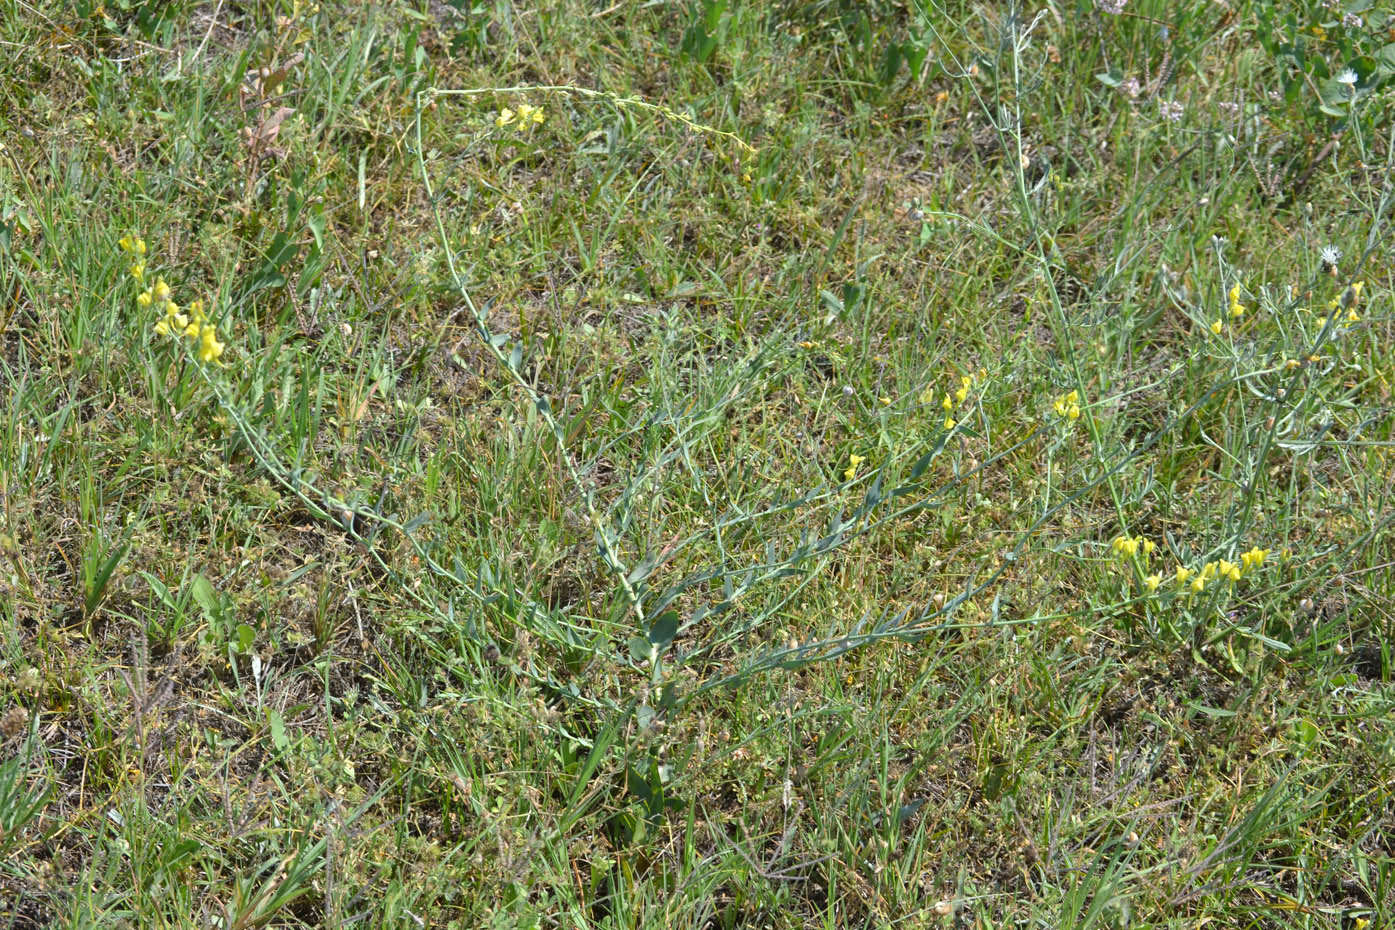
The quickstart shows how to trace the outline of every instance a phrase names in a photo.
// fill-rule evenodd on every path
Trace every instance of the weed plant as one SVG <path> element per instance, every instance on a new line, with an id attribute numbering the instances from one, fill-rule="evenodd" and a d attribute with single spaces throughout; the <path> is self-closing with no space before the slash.
<path id="1" fill-rule="evenodd" d="M 1363 2 L 1088 0 L 1044 5 L 701 0 L 690 3 L 39 2 L 0 0 L 0 618 L 0 919 L 6 927 L 1282 927 L 1381 928 L 1395 915 L 1392 458 L 1391 179 L 1395 13 Z"/>

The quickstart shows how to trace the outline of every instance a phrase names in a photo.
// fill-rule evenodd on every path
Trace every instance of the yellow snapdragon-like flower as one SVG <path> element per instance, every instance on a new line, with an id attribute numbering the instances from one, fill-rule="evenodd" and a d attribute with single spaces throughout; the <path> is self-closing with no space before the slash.
<path id="1" fill-rule="evenodd" d="M 1175 573 L 1176 580 L 1178 584 L 1186 584 L 1193 576 L 1193 571 L 1185 566 L 1179 564 L 1176 568 Z"/>
<path id="2" fill-rule="evenodd" d="M 517 116 L 520 127 L 538 125 L 542 124 L 546 118 L 544 110 L 525 103 L 520 105 Z"/>
<path id="3" fill-rule="evenodd" d="M 512 124 L 516 120 L 517 114 L 511 109 L 506 107 L 500 110 L 494 122 L 497 128 L 504 128 Z"/>
<path id="4" fill-rule="evenodd" d="M 1053 409 L 1058 416 L 1071 420 L 1077 420 L 1081 414 L 1078 391 L 1074 390 L 1058 397 L 1053 403 Z"/>
<path id="5" fill-rule="evenodd" d="M 1155 573 L 1144 577 L 1144 583 L 1147 589 L 1150 593 L 1155 592 L 1161 584 L 1162 580 L 1161 574 Z"/>
<path id="6" fill-rule="evenodd" d="M 157 278 L 151 290 L 151 292 L 154 302 L 163 305 L 170 299 L 171 294 L 171 290 L 163 278 Z"/>
<path id="7" fill-rule="evenodd" d="M 137 296 L 137 304 L 142 308 L 147 308 L 151 306 L 153 302 L 153 293 L 148 289 Z"/>
<path id="8" fill-rule="evenodd" d="M 854 454 L 849 457 L 849 466 L 844 472 L 845 480 L 851 481 L 856 475 L 858 468 L 866 459 L 864 456 Z"/>
<path id="9" fill-rule="evenodd" d="M 1266 557 L 1271 550 L 1254 547 L 1250 550 L 1241 554 L 1241 559 L 1242 571 L 1247 572 L 1251 571 L 1264 563 Z"/>
<path id="10" fill-rule="evenodd" d="M 945 416 L 944 425 L 945 430 L 949 431 L 954 429 L 958 422 L 951 416 Z"/>
<path id="11" fill-rule="evenodd" d="M 1223 331 L 1224 324 L 1224 320 L 1216 320 L 1210 324 L 1210 329 L 1213 334 L 1218 335 Z"/>
<path id="12" fill-rule="evenodd" d="M 942 409 L 947 413 L 951 413 L 954 408 L 954 404 L 950 395 L 946 393 L 941 404 Z"/>
<path id="13" fill-rule="evenodd" d="M 225 347 L 224 343 L 218 340 L 215 327 L 211 325 L 204 325 L 201 330 L 199 338 L 200 344 L 198 353 L 200 360 L 206 363 L 216 361 L 223 354 Z"/>

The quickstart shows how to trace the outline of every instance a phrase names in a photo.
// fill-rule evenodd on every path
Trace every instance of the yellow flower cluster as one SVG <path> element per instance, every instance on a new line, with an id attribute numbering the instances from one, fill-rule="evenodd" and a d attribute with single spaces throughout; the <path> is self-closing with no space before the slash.
<path id="1" fill-rule="evenodd" d="M 945 430 L 953 430 L 957 424 L 953 414 L 956 407 L 962 407 L 966 402 L 976 377 L 980 380 L 986 379 L 987 374 L 985 370 L 980 369 L 976 375 L 964 375 L 959 378 L 959 386 L 951 393 L 945 392 L 941 405 L 942 409 L 945 413 L 944 426 Z"/>
<path id="2" fill-rule="evenodd" d="M 844 478 L 849 481 L 853 480 L 860 465 L 866 461 L 866 457 L 860 455 L 854 454 L 849 457 L 849 466 L 844 472 Z"/>
<path id="3" fill-rule="evenodd" d="M 122 251 L 128 254 L 131 258 L 129 269 L 130 276 L 139 283 L 144 283 L 144 279 L 146 267 L 144 257 L 147 251 L 147 245 L 142 238 L 126 235 L 118 243 Z"/>
<path id="4" fill-rule="evenodd" d="M 1244 316 L 1245 308 L 1240 301 L 1240 286 L 1237 284 L 1232 286 L 1228 294 L 1229 300 L 1229 314 L 1232 319 L 1237 320 Z"/>
<path id="5" fill-rule="evenodd" d="M 1241 555 L 1239 564 L 1224 559 L 1208 562 L 1197 572 L 1179 564 L 1175 571 L 1175 579 L 1178 586 L 1195 593 L 1201 593 L 1212 581 L 1219 580 L 1235 583 L 1261 566 L 1271 550 L 1254 547 Z"/>
<path id="6" fill-rule="evenodd" d="M 1156 547 L 1155 543 L 1142 536 L 1132 537 L 1125 535 L 1120 535 L 1111 542 L 1111 549 L 1115 555 L 1121 558 L 1131 558 L 1140 554 L 1146 559 L 1150 556 Z"/>
<path id="7" fill-rule="evenodd" d="M 547 116 L 543 109 L 524 103 L 519 106 L 517 112 L 507 107 L 501 109 L 495 119 L 495 126 L 502 129 L 513 125 L 517 130 L 522 131 L 543 123 Z"/>
<path id="8" fill-rule="evenodd" d="M 1079 419 L 1081 413 L 1079 392 L 1074 389 L 1067 393 L 1056 398 L 1053 404 L 1053 410 L 1059 417 L 1073 421 Z"/>
<path id="9" fill-rule="evenodd" d="M 161 336 L 185 336 L 196 344 L 199 359 L 207 363 L 216 361 L 224 354 L 225 344 L 217 338 L 216 326 L 208 320 L 202 301 L 194 300 L 185 312 L 172 298 L 172 291 L 162 277 L 157 278 L 135 298 L 141 309 L 158 308 L 163 312 L 162 318 L 154 324 L 154 331 Z M 144 258 L 147 248 L 143 238 L 127 236 L 118 241 L 120 248 L 133 257 L 130 274 L 139 283 L 146 283 Z"/>

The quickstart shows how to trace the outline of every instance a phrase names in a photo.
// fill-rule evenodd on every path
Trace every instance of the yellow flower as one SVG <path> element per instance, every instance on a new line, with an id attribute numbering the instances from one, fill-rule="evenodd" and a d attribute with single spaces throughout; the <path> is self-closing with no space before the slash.
<path id="1" fill-rule="evenodd" d="M 941 405 L 943 410 L 947 413 L 953 412 L 954 407 L 953 400 L 949 394 L 945 394 Z"/>
<path id="2" fill-rule="evenodd" d="M 187 317 L 181 314 L 175 321 L 180 321 L 179 326 L 185 336 L 191 339 L 196 339 L 200 338 L 201 328 L 200 324 L 188 321 Z"/>
<path id="3" fill-rule="evenodd" d="M 1218 564 L 1218 572 L 1220 577 L 1234 582 L 1239 580 L 1241 576 L 1240 567 L 1226 560 L 1221 560 Z"/>
<path id="4" fill-rule="evenodd" d="M 1239 304 L 1240 286 L 1237 284 L 1232 286 L 1228 293 L 1229 301 L 1232 305 Z"/>
<path id="5" fill-rule="evenodd" d="M 536 108 L 526 103 L 520 105 L 517 115 L 520 127 L 523 128 L 523 124 L 530 123 L 534 125 L 538 125 L 543 123 L 545 119 L 545 112 L 540 108 Z"/>
<path id="6" fill-rule="evenodd" d="M 1224 325 L 1222 320 L 1217 320 L 1210 324 L 1210 329 L 1213 334 L 1219 335 L 1222 331 Z"/>
<path id="7" fill-rule="evenodd" d="M 129 267 L 130 276 L 138 283 L 144 283 L 144 274 L 146 267 L 145 263 L 140 261 L 135 261 Z"/>
<path id="8" fill-rule="evenodd" d="M 169 318 L 163 318 L 154 325 L 154 330 L 157 334 L 163 336 L 167 335 L 171 332 L 170 325 L 171 322 Z"/>
<path id="9" fill-rule="evenodd" d="M 145 308 L 150 307 L 153 301 L 153 296 L 151 290 L 146 290 L 137 296 L 137 302 L 140 307 Z"/>
<path id="10" fill-rule="evenodd" d="M 1175 573 L 1177 584 L 1184 584 L 1192 577 L 1193 573 L 1190 569 L 1179 564 L 1176 568 Z"/>
<path id="11" fill-rule="evenodd" d="M 167 316 L 173 316 L 180 313 L 180 308 L 177 303 L 172 300 L 167 300 L 164 306 L 165 312 Z"/>
<path id="12" fill-rule="evenodd" d="M 844 472 L 845 480 L 851 481 L 856 475 L 858 468 L 866 459 L 864 456 L 854 454 L 849 457 L 849 466 Z"/>
<path id="13" fill-rule="evenodd" d="M 1240 303 L 1232 303 L 1230 307 L 1230 315 L 1232 319 L 1238 319 L 1244 316 L 1245 308 Z"/>
<path id="14" fill-rule="evenodd" d="M 1241 559 L 1243 571 L 1248 572 L 1262 565 L 1266 557 L 1271 550 L 1254 547 L 1252 549 L 1242 554 Z"/>
<path id="15" fill-rule="evenodd" d="M 956 423 L 952 416 L 946 416 L 944 423 L 944 428 L 947 430 L 953 430 L 957 424 Z"/>
<path id="16" fill-rule="evenodd" d="M 1155 543 L 1150 540 L 1141 538 L 1142 540 L 1142 549 L 1145 556 L 1150 556 L 1156 547 Z"/>
<path id="17" fill-rule="evenodd" d="M 1192 581 L 1190 585 L 1190 590 L 1196 593 L 1203 591 L 1206 585 L 1207 579 L 1201 575 L 1197 575 Z"/>
<path id="18" fill-rule="evenodd" d="M 217 339 L 215 327 L 206 324 L 201 331 L 199 353 L 200 360 L 207 363 L 217 360 L 223 353 L 226 345 Z"/>
<path id="19" fill-rule="evenodd" d="M 170 297 L 172 291 L 162 278 L 157 278 L 151 292 L 155 302 L 163 305 Z"/>
<path id="20" fill-rule="evenodd" d="M 131 236 L 127 235 L 118 240 L 118 245 L 121 250 L 128 252 L 133 251 L 134 245 L 134 241 Z"/>
<path id="21" fill-rule="evenodd" d="M 1151 593 L 1156 591 L 1162 582 L 1162 575 L 1154 573 L 1145 577 L 1144 583 L 1148 591 Z"/>
<path id="22" fill-rule="evenodd" d="M 507 127 L 515 121 L 516 115 L 514 111 L 506 107 L 499 111 L 499 113 L 495 120 L 496 127 L 501 128 Z"/>
<path id="23" fill-rule="evenodd" d="M 1079 394 L 1075 389 L 1058 397 L 1053 404 L 1053 408 L 1057 415 L 1072 420 L 1078 419 L 1080 415 Z"/>
<path id="24" fill-rule="evenodd" d="M 203 308 L 204 306 L 202 300 L 194 300 L 189 306 L 189 315 L 192 320 L 201 324 L 205 322 L 207 318 Z"/>
<path id="25" fill-rule="evenodd" d="M 955 398 L 957 402 L 961 404 L 965 402 L 970 388 L 966 385 L 961 385 L 961 387 L 955 391 Z"/>
<path id="26" fill-rule="evenodd" d="M 893 402 L 892 398 L 888 396 L 883 396 L 879 398 L 879 403 L 883 406 L 890 406 Z"/>

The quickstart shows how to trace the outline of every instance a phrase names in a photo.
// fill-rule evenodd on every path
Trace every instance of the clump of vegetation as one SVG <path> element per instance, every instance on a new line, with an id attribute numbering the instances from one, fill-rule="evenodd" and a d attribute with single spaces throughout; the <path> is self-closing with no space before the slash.
<path id="1" fill-rule="evenodd" d="M 134 2 L 18 5 L 0 19 L 0 589 L 0 912 L 11 927 L 958 927 L 1387 926 L 1395 909 L 1392 430 L 1390 13 L 1364 4 L 1107 0 L 1043 7 L 830 2 L 642 4 Z"/>

